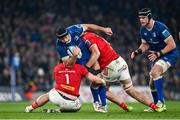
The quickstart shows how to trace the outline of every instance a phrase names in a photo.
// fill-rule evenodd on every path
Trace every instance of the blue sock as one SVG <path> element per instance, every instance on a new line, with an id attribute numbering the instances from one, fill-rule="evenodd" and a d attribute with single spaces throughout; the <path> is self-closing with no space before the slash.
<path id="1" fill-rule="evenodd" d="M 102 106 L 106 106 L 106 90 L 105 86 L 100 86 L 99 89 L 99 94 L 101 101 Z"/>
<path id="2" fill-rule="evenodd" d="M 90 89 L 91 89 L 92 96 L 93 94 L 94 103 L 97 102 L 99 102 L 98 93 L 99 95 L 99 89 L 97 88 L 93 88 L 91 85 Z"/>
<path id="3" fill-rule="evenodd" d="M 154 103 L 157 104 L 158 100 L 158 98 L 157 91 L 155 90 L 151 90 L 151 93 L 153 97 Z"/>
<path id="4" fill-rule="evenodd" d="M 158 100 L 159 100 L 163 103 L 164 103 L 164 99 L 163 90 L 163 78 L 158 78 L 160 79 L 154 80 L 154 84 L 157 91 Z"/>

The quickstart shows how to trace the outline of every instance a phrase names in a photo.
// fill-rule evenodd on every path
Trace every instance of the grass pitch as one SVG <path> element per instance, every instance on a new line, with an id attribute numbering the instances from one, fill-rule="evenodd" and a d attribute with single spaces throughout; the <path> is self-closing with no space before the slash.
<path id="1" fill-rule="evenodd" d="M 75 113 L 44 113 L 41 111 L 45 108 L 56 108 L 55 106 L 49 103 L 44 106 L 39 108 L 31 113 L 25 113 L 24 110 L 27 105 L 30 105 L 30 102 L 22 102 L 14 103 L 8 102 L 0 103 L 0 119 L 180 119 L 180 101 L 168 101 L 167 103 L 166 101 L 167 111 L 162 113 L 153 112 L 151 113 L 143 112 L 143 109 L 147 107 L 139 103 L 131 103 L 127 104 L 130 105 L 135 109 L 131 112 L 125 112 L 120 108 L 116 105 L 111 103 L 109 105 L 108 103 L 109 111 L 108 113 L 98 113 L 93 111 L 92 104 L 83 104 L 83 105 L 80 111 Z"/>

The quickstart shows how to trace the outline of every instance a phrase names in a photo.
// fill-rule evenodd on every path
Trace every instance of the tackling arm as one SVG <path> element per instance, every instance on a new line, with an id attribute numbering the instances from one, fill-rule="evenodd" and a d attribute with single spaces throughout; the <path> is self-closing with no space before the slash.
<path id="1" fill-rule="evenodd" d="M 92 82 L 98 85 L 106 85 L 106 84 L 105 80 L 101 79 L 101 78 L 96 76 L 89 72 L 86 76 L 87 79 Z"/>
<path id="2" fill-rule="evenodd" d="M 73 55 L 68 58 L 62 61 L 64 62 L 66 66 L 70 67 L 74 65 L 76 62 L 78 55 L 80 52 L 80 48 L 76 46 L 73 51 Z"/>
<path id="3" fill-rule="evenodd" d="M 100 52 L 96 44 L 93 44 L 89 49 L 91 52 L 91 56 L 89 60 L 86 65 L 89 69 L 90 68 L 95 64 L 98 59 L 100 55 Z"/>
<path id="4" fill-rule="evenodd" d="M 102 27 L 94 24 L 82 24 L 84 31 L 91 31 L 98 32 L 98 31 L 106 33 L 106 34 L 111 36 L 113 33 L 111 29 L 111 28 L 106 27 Z"/>

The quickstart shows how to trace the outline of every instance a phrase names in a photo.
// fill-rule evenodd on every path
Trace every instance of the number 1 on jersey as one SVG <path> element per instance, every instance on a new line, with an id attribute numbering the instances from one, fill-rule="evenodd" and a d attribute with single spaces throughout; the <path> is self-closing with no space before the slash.
<path id="1" fill-rule="evenodd" d="M 65 74 L 66 78 L 66 84 L 69 84 L 69 75 L 67 74 Z"/>

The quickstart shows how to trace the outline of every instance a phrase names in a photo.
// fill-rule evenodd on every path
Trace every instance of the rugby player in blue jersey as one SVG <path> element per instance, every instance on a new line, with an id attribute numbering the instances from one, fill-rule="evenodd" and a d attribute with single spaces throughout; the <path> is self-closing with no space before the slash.
<path id="1" fill-rule="evenodd" d="M 82 40 L 82 38 L 81 38 L 85 31 L 93 31 L 95 32 L 100 31 L 106 33 L 107 35 L 111 35 L 113 34 L 111 28 L 107 28 L 99 26 L 92 24 L 76 24 L 78 25 L 73 25 L 66 28 L 61 27 L 56 30 L 56 34 L 57 38 L 56 45 L 57 50 L 61 58 L 61 59 L 66 65 L 71 66 L 76 63 L 84 66 L 91 72 L 95 75 L 98 75 L 96 74 L 100 73 L 100 68 L 96 67 L 96 71 L 93 70 L 87 66 L 87 62 L 89 61 L 90 57 L 90 53 L 89 49 L 85 46 L 85 44 Z M 101 107 L 99 105 L 99 100 L 98 95 L 100 96 L 102 108 L 106 108 L 106 90 L 105 86 L 98 86 L 100 87 L 94 86 L 92 83 L 91 88 L 91 89 L 94 100 L 93 106 L 95 111 L 100 112 L 107 112 L 107 110 L 105 109 L 101 109 Z M 73 53 L 74 49 L 76 49 L 79 48 L 80 50 L 80 52 L 78 56 L 75 56 L 71 53 Z M 97 66 L 99 65 L 95 65 L 93 66 Z"/>
<path id="2" fill-rule="evenodd" d="M 152 67 L 150 73 L 150 79 L 149 84 L 154 101 L 158 107 L 162 107 L 165 112 L 166 110 L 166 109 L 163 92 L 163 80 L 164 82 L 163 73 L 164 73 L 171 67 L 172 67 L 176 64 L 179 54 L 174 40 L 167 26 L 164 24 L 160 22 L 153 19 L 152 16 L 151 10 L 148 8 L 143 8 L 138 12 L 139 18 L 141 25 L 140 33 L 141 39 L 141 44 L 138 49 L 131 53 L 131 59 L 133 59 L 138 55 L 140 54 L 148 51 L 148 57 L 149 61 L 152 65 Z M 152 111 L 154 110 L 150 108 L 143 110 L 146 111 Z"/>

